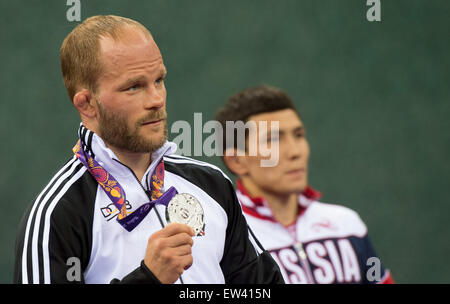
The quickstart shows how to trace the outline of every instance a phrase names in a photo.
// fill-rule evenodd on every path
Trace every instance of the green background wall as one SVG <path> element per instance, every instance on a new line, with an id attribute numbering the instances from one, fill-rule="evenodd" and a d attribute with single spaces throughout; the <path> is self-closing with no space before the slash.
<path id="1" fill-rule="evenodd" d="M 151 30 L 162 52 L 169 73 L 167 78 L 169 126 L 176 120 L 193 121 L 193 112 L 202 112 L 204 121 L 213 119 L 213 113 L 230 95 L 243 88 L 264 83 L 284 88 L 296 102 L 306 125 L 312 152 L 310 163 L 310 183 L 324 194 L 323 201 L 342 204 L 358 211 L 366 223 L 378 253 L 400 283 L 450 283 L 450 231 L 449 227 L 450 203 L 450 134 L 449 53 L 450 1 L 381 0 L 381 22 L 367 22 L 365 0 L 332 0 L 226 1 L 210 0 L 176 1 L 172 0 L 128 1 L 81 0 L 81 19 L 98 14 L 122 15 L 140 21 Z M 25 209 L 63 162 L 71 155 L 79 119 L 66 94 L 59 67 L 59 48 L 63 39 L 77 23 L 66 20 L 66 1 L 0 0 L 0 104 L 1 144 L 0 283 L 12 282 L 15 236 L 18 224 Z M 219 158 L 199 158 L 223 167 Z"/>

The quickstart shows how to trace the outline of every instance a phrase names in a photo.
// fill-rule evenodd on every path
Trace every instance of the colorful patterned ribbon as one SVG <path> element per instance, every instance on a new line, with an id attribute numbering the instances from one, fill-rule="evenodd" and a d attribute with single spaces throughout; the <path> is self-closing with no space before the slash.
<path id="1" fill-rule="evenodd" d="M 151 177 L 152 181 L 150 186 L 151 190 L 151 196 L 152 200 L 156 200 L 160 198 L 163 194 L 164 193 L 163 189 L 164 175 L 164 162 L 162 158 L 161 159 L 161 160 L 157 166 L 156 167 Z"/>
<path id="2" fill-rule="evenodd" d="M 82 147 L 81 140 L 79 140 L 73 149 L 73 151 L 77 158 L 81 161 L 108 196 L 119 211 L 117 221 L 129 232 L 133 230 L 145 217 L 156 204 L 161 204 L 166 206 L 177 193 L 177 191 L 174 187 L 170 187 L 167 191 L 163 192 L 164 170 L 164 162 L 162 158 L 152 174 L 151 191 L 151 201 L 142 205 L 133 212 L 127 214 L 126 205 L 126 196 L 124 190 L 116 179 L 109 173 L 92 157 L 86 154 L 86 153 Z"/>

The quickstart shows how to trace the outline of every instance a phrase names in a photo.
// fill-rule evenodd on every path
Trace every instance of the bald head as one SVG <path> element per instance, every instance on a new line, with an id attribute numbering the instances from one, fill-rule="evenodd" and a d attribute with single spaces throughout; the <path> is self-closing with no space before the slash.
<path id="1" fill-rule="evenodd" d="M 150 41 L 153 45 L 152 49 L 155 56 L 160 55 L 159 50 L 150 33 L 143 25 L 138 22 L 131 19 L 118 16 L 108 15 L 98 15 L 87 19 L 72 30 L 72 31 L 64 40 L 60 51 L 61 65 L 64 82 L 71 100 L 73 101 L 74 95 L 83 88 L 87 89 L 94 93 L 97 91 L 98 80 L 102 75 L 105 70 L 105 66 L 106 60 L 102 60 L 104 53 L 109 51 L 109 48 L 113 48 L 117 45 L 141 41 Z"/>

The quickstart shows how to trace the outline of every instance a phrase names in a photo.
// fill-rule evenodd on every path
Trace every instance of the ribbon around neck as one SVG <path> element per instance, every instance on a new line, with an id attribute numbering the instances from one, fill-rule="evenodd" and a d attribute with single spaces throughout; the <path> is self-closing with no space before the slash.
<path id="1" fill-rule="evenodd" d="M 164 163 L 162 158 L 152 174 L 152 180 L 151 191 L 153 200 L 140 206 L 134 211 L 130 213 L 127 213 L 126 206 L 126 195 L 124 189 L 116 179 L 108 172 L 91 156 L 86 153 L 82 147 L 80 138 L 73 149 L 73 151 L 76 157 L 80 160 L 113 203 L 119 212 L 117 219 L 120 225 L 130 232 L 140 223 L 156 204 L 167 206 L 170 201 L 178 192 L 173 186 L 163 193 L 162 190 L 162 185 L 164 178 Z"/>

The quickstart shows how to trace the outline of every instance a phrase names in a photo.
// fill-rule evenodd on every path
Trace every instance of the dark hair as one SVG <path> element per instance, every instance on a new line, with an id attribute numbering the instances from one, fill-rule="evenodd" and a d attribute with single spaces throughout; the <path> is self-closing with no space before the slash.
<path id="1" fill-rule="evenodd" d="M 291 109 L 300 116 L 291 99 L 285 92 L 278 88 L 266 85 L 261 85 L 243 90 L 232 96 L 228 100 L 215 114 L 215 118 L 222 126 L 223 130 L 226 130 L 226 122 L 230 121 L 234 122 L 241 121 L 245 124 L 251 116 L 263 113 L 273 112 L 287 109 Z M 227 149 L 226 142 L 227 132 L 224 132 L 223 141 L 223 150 Z M 248 132 L 246 132 L 246 139 L 248 135 Z M 235 141 L 234 148 L 237 147 Z"/>
<path id="2" fill-rule="evenodd" d="M 291 109 L 297 112 L 294 104 L 289 96 L 285 92 L 278 88 L 266 85 L 262 85 L 250 88 L 243 90 L 232 96 L 228 100 L 216 113 L 215 118 L 224 126 L 225 121 L 241 121 L 246 122 L 250 116 L 262 113 L 271 112 L 286 109 Z"/>

